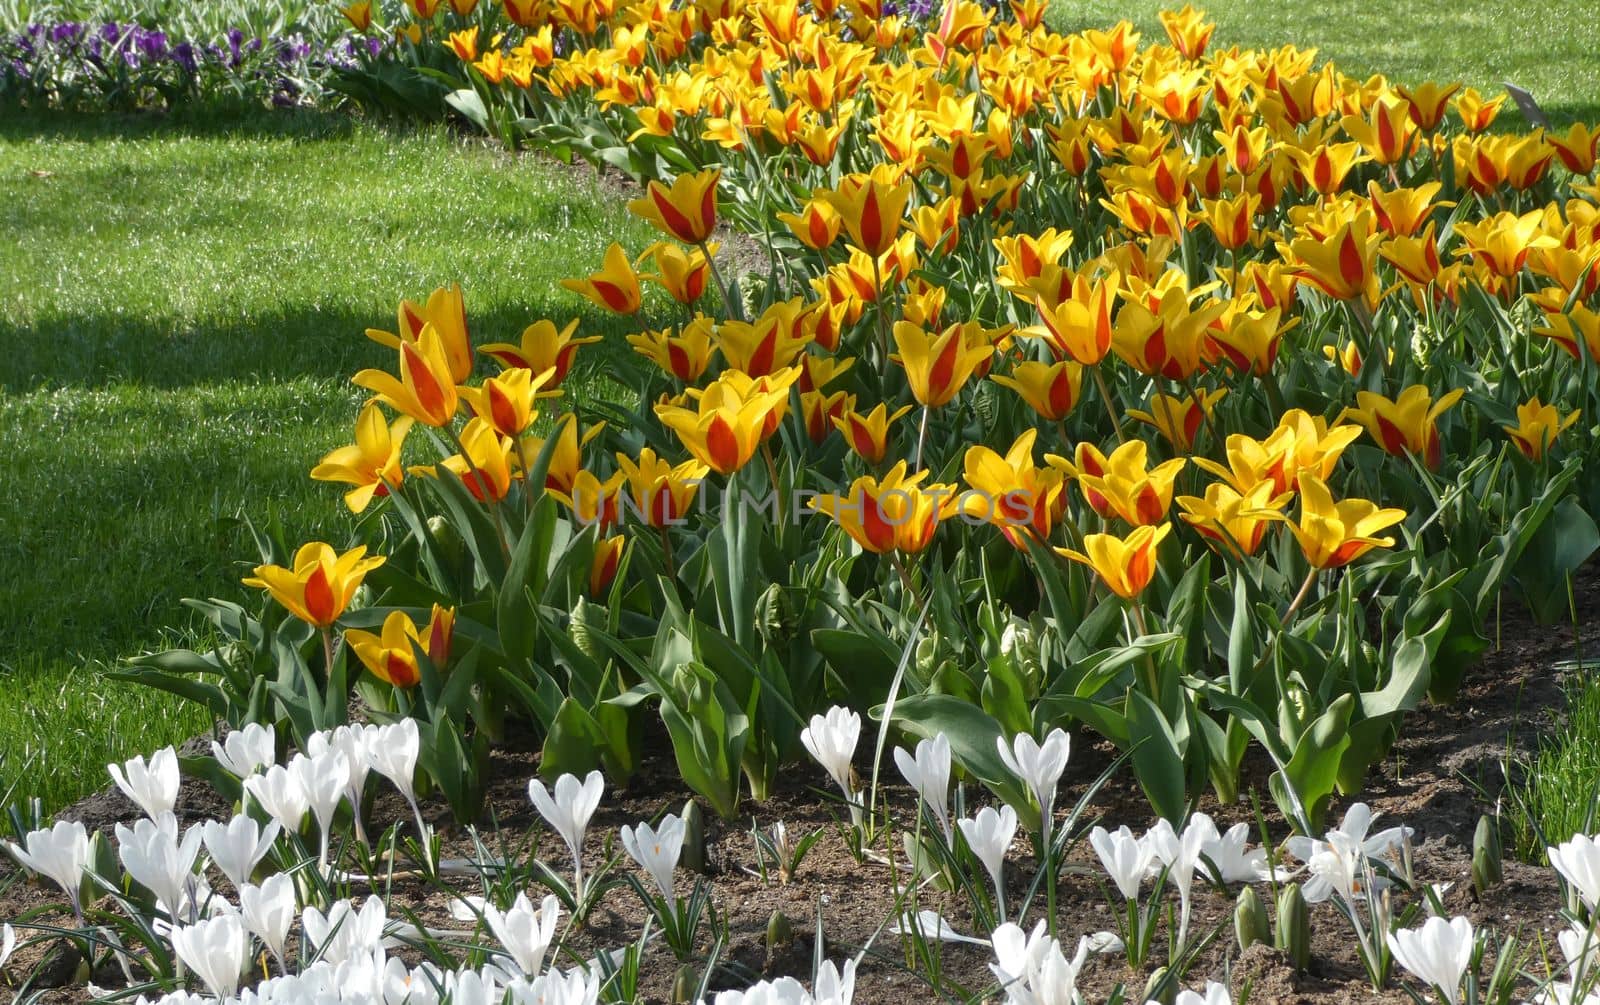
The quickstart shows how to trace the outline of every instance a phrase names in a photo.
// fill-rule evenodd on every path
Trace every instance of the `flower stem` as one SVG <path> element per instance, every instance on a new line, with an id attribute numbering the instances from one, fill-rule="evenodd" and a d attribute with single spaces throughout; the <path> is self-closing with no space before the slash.
<path id="1" fill-rule="evenodd" d="M 1124 433 L 1120 419 L 1114 407 L 1110 391 L 1099 364 L 1096 364 L 1092 369 L 1098 390 L 1112 423 L 1119 444 L 1126 442 L 1126 437 Z"/>

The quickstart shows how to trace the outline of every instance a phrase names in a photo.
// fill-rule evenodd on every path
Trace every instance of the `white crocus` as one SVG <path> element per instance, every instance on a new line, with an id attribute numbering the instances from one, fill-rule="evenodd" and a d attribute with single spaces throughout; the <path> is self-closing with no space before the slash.
<path id="1" fill-rule="evenodd" d="M 1090 833 L 1090 843 L 1106 872 L 1126 900 L 1137 900 L 1140 886 L 1153 860 L 1153 851 L 1149 842 L 1141 841 L 1124 825 L 1115 832 L 1109 832 L 1097 825 Z"/>
<path id="2" fill-rule="evenodd" d="M 1305 863 L 1310 877 L 1303 885 L 1302 891 L 1308 903 L 1320 903 L 1336 893 L 1350 907 L 1355 907 L 1357 895 L 1363 891 L 1366 864 L 1361 845 L 1343 832 L 1329 832 L 1327 841 L 1318 843 L 1319 847 Z"/>
<path id="3" fill-rule="evenodd" d="M 368 725 L 364 731 L 366 751 L 371 768 L 395 786 L 410 807 L 417 827 L 419 840 L 426 847 L 431 833 L 416 798 L 414 781 L 420 752 L 420 735 L 416 720 L 407 717 L 396 723 L 382 726 Z"/>
<path id="4" fill-rule="evenodd" d="M 342 751 L 334 748 L 325 748 L 321 754 L 313 756 L 298 755 L 289 763 L 288 770 L 297 776 L 311 812 L 317 824 L 320 836 L 318 868 L 325 868 L 327 864 L 335 814 L 339 805 L 344 799 L 350 776 L 350 762 Z"/>
<path id="5" fill-rule="evenodd" d="M 287 940 L 296 915 L 296 900 L 294 882 L 289 874 L 279 873 L 267 878 L 259 887 L 245 883 L 238 888 L 238 897 L 243 921 L 249 932 L 259 938 L 283 971 Z"/>
<path id="6" fill-rule="evenodd" d="M 90 850 L 86 829 L 81 822 L 59 821 L 47 830 L 36 830 L 25 835 L 22 847 L 7 841 L 7 847 L 14 858 L 27 869 L 52 880 L 68 895 L 76 918 L 81 922 L 80 886 L 89 864 Z"/>
<path id="7" fill-rule="evenodd" d="M 1328 832 L 1323 841 L 1299 835 L 1288 838 L 1284 848 L 1298 860 L 1309 863 L 1313 855 L 1322 850 L 1338 836 L 1366 857 L 1380 857 L 1387 854 L 1412 835 L 1413 829 L 1399 825 L 1370 835 L 1371 824 L 1378 819 L 1367 804 L 1357 802 L 1348 808 L 1339 826 Z"/>
<path id="8" fill-rule="evenodd" d="M 1050 855 L 1054 804 L 1057 787 L 1066 767 L 1070 751 L 1070 737 L 1058 728 L 1051 731 L 1042 745 L 1027 733 L 1018 734 L 1008 747 L 1003 737 L 997 737 L 996 741 L 1000 757 L 1008 770 L 1025 784 L 1038 802 L 1041 814 L 1041 858 Z"/>
<path id="9" fill-rule="evenodd" d="M 598 1005 L 602 978 L 597 970 L 589 971 L 582 968 L 575 968 L 564 974 L 554 969 L 537 978 L 513 980 L 508 986 L 512 1002 L 524 1005 Z"/>
<path id="10" fill-rule="evenodd" d="M 492 975 L 470 970 L 462 970 L 446 974 L 445 997 L 454 1005 L 501 1005 L 504 996 L 502 991 Z"/>
<path id="11" fill-rule="evenodd" d="M 407 968 L 401 959 L 391 957 L 386 961 L 381 980 L 380 1001 L 385 1005 L 438 1005 L 439 999 L 437 986 L 443 983 L 444 975 L 433 964 L 425 963 L 415 969 Z"/>
<path id="12" fill-rule="evenodd" d="M 1211 818 L 1202 812 L 1192 816 L 1180 836 L 1166 819 L 1160 820 L 1150 834 L 1151 851 L 1167 869 L 1167 880 L 1178 890 L 1180 898 L 1180 917 L 1177 943 L 1179 947 L 1185 946 L 1192 904 L 1192 891 L 1195 872 L 1200 866 L 1205 849 L 1218 843 L 1219 835 Z"/>
<path id="13" fill-rule="evenodd" d="M 951 769 L 951 752 L 948 737 L 941 733 L 933 738 L 920 740 L 913 755 L 898 747 L 894 753 L 895 763 L 903 776 L 938 822 L 947 845 L 953 844 L 953 833 L 949 816 L 949 789 Z"/>
<path id="14" fill-rule="evenodd" d="M 291 773 L 286 767 L 274 765 L 264 773 L 244 780 L 244 791 L 288 834 L 297 834 L 308 809 L 308 798 L 299 773 Z"/>
<path id="15" fill-rule="evenodd" d="M 632 828 L 624 826 L 620 833 L 623 845 L 628 854 L 649 873 L 669 906 L 675 902 L 673 888 L 674 872 L 680 857 L 685 834 L 684 820 L 676 815 L 667 815 L 655 829 L 645 822 Z"/>
<path id="16" fill-rule="evenodd" d="M 829 709 L 825 715 L 814 715 L 799 737 L 806 749 L 844 793 L 854 825 L 859 826 L 863 819 L 862 797 L 852 782 L 852 762 L 861 732 L 861 720 L 858 714 L 844 707 L 836 706 Z"/>
<path id="17" fill-rule="evenodd" d="M 191 925 L 175 927 L 170 935 L 173 947 L 179 957 L 207 986 L 220 999 L 231 999 L 236 992 L 249 955 L 248 935 L 239 916 L 233 913 L 224 913 Z"/>
<path id="18" fill-rule="evenodd" d="M 0 969 L 3 969 L 5 965 L 15 950 L 16 942 L 16 935 L 11 923 L 0 924 Z"/>
<path id="19" fill-rule="evenodd" d="M 1197 992 L 1190 990 L 1180 990 L 1174 1000 L 1174 1005 L 1232 1005 L 1231 995 L 1226 985 L 1213 981 L 1208 981 L 1203 992 Z"/>
<path id="20" fill-rule="evenodd" d="M 1588 910 L 1595 911 L 1600 905 L 1600 835 L 1588 836 L 1580 834 L 1555 847 L 1547 848 L 1547 854 L 1551 863 L 1576 893 L 1579 899 Z"/>
<path id="21" fill-rule="evenodd" d="M 545 895 L 537 911 L 533 908 L 525 893 L 519 893 L 511 908 L 504 912 L 490 904 L 483 905 L 483 917 L 489 928 L 504 949 L 505 953 L 527 978 L 537 977 L 542 967 L 544 957 L 553 939 L 560 910 L 559 900 L 553 895 Z"/>
<path id="22" fill-rule="evenodd" d="M 170 746 L 154 753 L 148 760 L 142 756 L 136 756 L 119 765 L 111 764 L 106 767 L 117 787 L 151 819 L 155 820 L 173 811 L 177 803 L 180 781 L 179 767 L 176 751 Z"/>
<path id="23" fill-rule="evenodd" d="M 237 889 L 248 883 L 257 866 L 271 848 L 282 828 L 277 821 L 271 821 L 262 829 L 254 819 L 240 813 L 224 826 L 220 821 L 208 820 L 200 825 L 206 849 L 212 861 Z"/>
<path id="24" fill-rule="evenodd" d="M 263 768 L 272 765 L 276 758 L 276 736 L 273 726 L 250 722 L 242 728 L 229 733 L 221 743 L 213 741 L 211 745 L 213 756 L 224 769 L 241 780 L 250 777 Z"/>
<path id="25" fill-rule="evenodd" d="M 161 908 L 174 923 L 183 920 L 182 910 L 186 902 L 193 902 L 189 892 L 196 879 L 195 868 L 203 836 L 199 826 L 192 826 L 180 839 L 177 819 L 169 813 L 158 822 L 145 818 L 137 820 L 132 828 L 117 823 L 115 829 L 120 859 L 129 876 L 152 892 Z"/>
<path id="26" fill-rule="evenodd" d="M 920 910 L 914 914 L 910 913 L 903 914 L 897 922 L 890 927 L 890 932 L 903 937 L 920 937 L 925 940 L 962 943 L 977 945 L 988 945 L 985 940 L 965 935 L 956 930 L 942 915 L 932 910 Z"/>
<path id="27" fill-rule="evenodd" d="M 366 899 L 358 912 L 347 898 L 336 901 L 325 914 L 314 906 L 307 906 L 302 913 L 302 959 L 315 955 L 331 964 L 340 964 L 361 955 L 368 955 L 383 946 L 387 919 L 385 907 L 380 897 L 372 896 Z"/>
<path id="28" fill-rule="evenodd" d="M 583 896 L 583 874 L 582 861 L 584 840 L 589 822 L 598 806 L 604 792 L 604 776 L 598 771 L 591 771 L 581 783 L 574 775 L 564 774 L 557 779 L 554 788 L 554 797 L 540 780 L 534 779 L 529 782 L 529 796 L 539 813 L 565 841 L 574 860 L 574 893 L 581 900 Z"/>
<path id="29" fill-rule="evenodd" d="M 972 819 L 962 819 L 958 825 L 969 847 L 987 870 L 995 888 L 998 917 L 1005 918 L 1003 867 L 1005 857 L 1014 839 L 1018 824 L 1016 812 L 1012 807 L 1005 805 L 998 810 L 992 807 L 983 807 Z"/>
<path id="30" fill-rule="evenodd" d="M 851 1005 L 857 964 L 856 959 L 847 959 L 841 969 L 830 960 L 823 961 L 818 968 L 813 983 L 812 1000 L 815 1005 Z"/>
<path id="31" fill-rule="evenodd" d="M 1600 934 L 1592 928 L 1574 924 L 1557 935 L 1557 941 L 1567 961 L 1569 974 L 1574 985 L 1582 984 L 1594 977 L 1597 965 L 1600 965 Z"/>
<path id="32" fill-rule="evenodd" d="M 1250 825 L 1244 821 L 1232 826 L 1206 846 L 1204 853 L 1214 870 L 1214 877 L 1219 883 L 1253 882 L 1267 880 L 1273 873 L 1268 865 L 1266 848 L 1249 848 Z M 1277 878 L 1287 878 L 1281 869 Z"/>
<path id="33" fill-rule="evenodd" d="M 357 840 L 364 846 L 368 844 L 363 817 L 364 792 L 372 764 L 366 730 L 362 727 L 345 725 L 330 731 L 313 734 L 307 745 L 307 752 L 315 759 L 331 748 L 345 755 L 348 765 L 348 776 L 345 795 L 351 806 Z"/>
<path id="34" fill-rule="evenodd" d="M 1474 946 L 1474 932 L 1470 921 L 1464 917 L 1456 917 L 1448 921 L 1433 916 L 1418 929 L 1388 934 L 1388 943 L 1397 962 L 1416 977 L 1442 993 L 1450 1005 L 1457 1005 L 1460 1001 L 1460 986 L 1470 964 Z"/>
<path id="35" fill-rule="evenodd" d="M 811 1005 L 812 999 L 799 982 L 791 977 L 781 977 L 772 981 L 762 981 L 743 991 L 731 990 L 718 992 L 713 1001 L 713 1005 Z"/>
<path id="36" fill-rule="evenodd" d="M 1047 936 L 1045 922 L 1040 920 L 1030 934 L 1014 923 L 1006 923 L 996 929 L 990 941 L 997 960 L 990 967 L 1006 993 L 1008 1005 L 1074 1005 L 1077 996 L 1076 979 L 1088 955 L 1087 940 L 1080 940 L 1072 960 L 1066 958 L 1057 939 Z"/>

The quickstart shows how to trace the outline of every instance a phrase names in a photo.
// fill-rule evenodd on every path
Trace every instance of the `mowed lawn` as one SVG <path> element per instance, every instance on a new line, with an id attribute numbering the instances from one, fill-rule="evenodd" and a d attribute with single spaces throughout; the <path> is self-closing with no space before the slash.
<path id="1" fill-rule="evenodd" d="M 348 377 L 362 366 L 392 366 L 392 355 L 362 335 L 367 326 L 394 329 L 397 299 L 461 281 L 476 341 L 511 340 L 536 319 L 583 317 L 589 331 L 621 333 L 557 281 L 592 271 L 613 239 L 636 252 L 652 239 L 647 227 L 571 170 L 527 157 L 515 159 L 439 130 L 389 132 L 336 118 L 277 115 L 233 127 L 118 120 L 0 118 L 0 458 L 0 794 L 11 781 L 55 807 L 105 783 L 103 764 L 194 735 L 208 724 L 192 709 L 101 675 L 122 656 L 183 641 L 198 626 L 180 602 L 186 596 L 240 597 L 253 547 L 240 518 L 281 521 L 288 539 L 344 541 L 352 524 L 337 487 L 309 481 L 308 470 L 327 450 L 347 442 L 361 396 Z M 572 387 L 601 369 L 594 354 Z"/>
<path id="2" fill-rule="evenodd" d="M 1211 48 L 1273 48 L 1286 44 L 1317 49 L 1319 58 L 1332 60 L 1346 73 L 1363 77 L 1379 72 L 1394 82 L 1460 81 L 1489 95 L 1503 93 L 1506 80 L 1531 92 L 1554 124 L 1563 129 L 1572 122 L 1600 123 L 1600 22 L 1592 0 L 1455 0 L 1449 3 L 1438 0 L 1327 0 L 1315 3 L 1264 3 L 1251 0 L 1218 0 L 1196 3 L 1217 25 Z M 1125 18 L 1135 23 L 1150 41 L 1166 39 L 1157 14 L 1183 5 L 1172 0 L 1051 0 L 1050 23 L 1061 31 L 1104 26 Z M 1515 129 L 1528 128 L 1509 101 L 1501 116 Z"/>

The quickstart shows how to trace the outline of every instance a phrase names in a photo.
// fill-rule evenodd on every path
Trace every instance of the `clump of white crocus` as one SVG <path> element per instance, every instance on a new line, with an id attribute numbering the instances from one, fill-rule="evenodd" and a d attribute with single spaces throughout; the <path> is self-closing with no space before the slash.
<path id="1" fill-rule="evenodd" d="M 931 739 L 923 739 L 917 744 L 914 755 L 898 747 L 894 753 L 895 762 L 902 775 L 937 821 L 947 845 L 952 845 L 954 840 L 949 814 L 949 787 L 952 761 L 948 737 L 942 733 Z"/>
<path id="2" fill-rule="evenodd" d="M 604 776 L 598 771 L 591 771 L 581 783 L 574 775 L 564 774 L 556 780 L 553 796 L 540 779 L 532 779 L 529 784 L 529 796 L 539 813 L 564 840 L 574 860 L 574 898 L 581 902 L 584 897 L 584 889 L 582 860 L 584 840 L 589 822 L 598 806 L 604 792 Z"/>
<path id="3" fill-rule="evenodd" d="M 745 990 L 727 990 L 718 992 L 712 1001 L 714 1005 L 811 1005 L 812 999 L 800 982 L 791 977 L 784 976 L 772 981 L 763 980 Z"/>
<path id="4" fill-rule="evenodd" d="M 1441 993 L 1450 1005 L 1459 1005 L 1461 985 L 1470 965 L 1474 948 L 1474 930 L 1466 917 L 1456 917 L 1448 921 L 1438 917 L 1430 917 L 1418 930 L 1405 930 L 1387 934 L 1387 941 L 1396 961 L 1409 972 Z"/>
<path id="5" fill-rule="evenodd" d="M 23 867 L 56 883 L 68 895 L 77 923 L 82 924 L 81 884 L 89 864 L 90 847 L 86 829 L 81 822 L 59 821 L 49 829 L 32 831 L 24 837 L 23 847 L 7 841 L 7 847 L 11 854 Z"/>
<path id="6" fill-rule="evenodd" d="M 1124 898 L 1129 901 L 1137 901 L 1140 886 L 1149 871 L 1154 856 L 1150 843 L 1134 836 L 1125 824 L 1115 832 L 1109 832 L 1097 825 L 1090 833 L 1090 843 L 1100 860 L 1103 867 Z"/>
<path id="7" fill-rule="evenodd" d="M 844 707 L 836 706 L 829 709 L 825 715 L 814 715 L 809 724 L 801 733 L 801 740 L 806 749 L 844 793 L 853 823 L 858 828 L 864 820 L 862 794 L 854 784 L 851 764 L 861 732 L 861 720 L 858 714 Z"/>
<path id="8" fill-rule="evenodd" d="M 183 905 L 194 903 L 193 890 L 197 879 L 195 867 L 202 841 L 202 831 L 198 825 L 190 827 L 180 840 L 178 822 L 172 814 L 166 813 L 159 822 L 144 818 L 137 820 L 132 828 L 117 823 L 115 829 L 120 859 L 129 876 L 153 893 L 159 907 L 174 924 L 187 920 L 182 915 Z"/>
<path id="9" fill-rule="evenodd" d="M 214 757 L 225 770 L 241 780 L 274 763 L 276 759 L 276 736 L 273 726 L 250 723 L 241 728 L 229 733 L 222 742 L 212 741 L 211 747 Z"/>
<path id="10" fill-rule="evenodd" d="M 1004 805 L 998 810 L 992 807 L 985 807 L 979 810 L 974 818 L 960 820 L 958 825 L 969 847 L 987 870 L 995 888 L 997 914 L 1002 920 L 1005 916 L 1005 903 L 1003 873 L 1004 858 L 1014 839 L 1018 824 L 1016 811 L 1008 805 Z"/>
<path id="11" fill-rule="evenodd" d="M 240 813 L 226 825 L 212 819 L 199 824 L 206 849 L 212 861 L 237 889 L 249 882 L 256 867 L 271 848 L 281 829 L 278 821 L 270 821 L 263 830 L 254 819 Z"/>
<path id="12" fill-rule="evenodd" d="M 1070 751 L 1070 739 L 1067 733 L 1058 728 L 1051 730 L 1042 745 L 1027 733 L 1017 734 L 1009 746 L 1001 736 L 996 741 L 1000 757 L 1008 770 L 1025 784 L 1038 804 L 1041 815 L 1041 836 L 1040 859 L 1045 861 L 1051 854 L 1051 838 L 1054 804 L 1057 787 L 1067 765 Z"/>
<path id="13" fill-rule="evenodd" d="M 369 896 L 358 912 L 347 898 L 333 903 L 325 914 L 314 906 L 307 906 L 302 913 L 302 939 L 301 956 L 305 958 L 314 955 L 334 966 L 359 957 L 366 957 L 384 945 L 384 935 L 387 918 L 385 905 L 379 896 Z"/>
<path id="14" fill-rule="evenodd" d="M 1250 825 L 1244 821 L 1232 826 L 1207 845 L 1204 853 L 1214 870 L 1214 877 L 1219 883 L 1256 882 L 1274 878 L 1268 863 L 1267 849 L 1259 847 L 1253 849 L 1249 847 Z M 1278 870 L 1276 878 L 1283 879 L 1289 874 L 1286 870 Z M 1197 819 L 1205 814 L 1195 814 Z"/>
<path id="15" fill-rule="evenodd" d="M 280 972 L 286 972 L 285 963 L 286 943 L 296 915 L 296 898 L 293 878 L 285 873 L 278 873 L 267 878 L 259 887 L 247 883 L 237 887 L 243 923 L 251 934 L 259 938 L 278 964 Z"/>
<path id="16" fill-rule="evenodd" d="M 1575 893 L 1585 908 L 1592 912 L 1600 908 L 1600 835 L 1588 836 L 1580 834 L 1561 844 L 1547 849 L 1547 854 L 1551 863 Z"/>
<path id="17" fill-rule="evenodd" d="M 1179 949 L 1187 945 L 1187 932 L 1191 914 L 1193 879 L 1207 849 L 1216 845 L 1219 839 L 1217 830 L 1209 815 L 1196 812 L 1179 835 L 1167 820 L 1161 819 L 1150 833 L 1148 841 L 1151 853 L 1166 867 L 1168 882 L 1178 889 L 1180 900 L 1180 919 L 1176 942 Z"/>
<path id="18" fill-rule="evenodd" d="M 482 909 L 484 920 L 503 948 L 505 953 L 525 978 L 539 977 L 544 957 L 553 939 L 560 909 L 559 900 L 553 895 L 546 895 L 536 911 L 524 892 L 519 893 L 511 908 L 503 912 L 491 904 L 485 904 Z"/>
<path id="19" fill-rule="evenodd" d="M 108 765 L 107 769 L 116 785 L 150 820 L 156 820 L 175 809 L 180 785 L 180 775 L 176 751 L 170 746 L 154 753 L 148 760 L 142 756 L 136 756 L 118 765 Z"/>
<path id="20" fill-rule="evenodd" d="M 229 912 L 189 925 L 174 927 L 170 933 L 171 942 L 178 956 L 206 985 L 218 999 L 230 1000 L 236 992 L 249 955 L 248 934 L 238 914 Z"/>
<path id="21" fill-rule="evenodd" d="M 643 821 L 635 827 L 621 827 L 620 835 L 625 851 L 652 877 L 669 909 L 675 902 L 674 887 L 674 872 L 680 857 L 685 835 L 685 826 L 682 817 L 668 814 L 655 829 Z"/>
<path id="22" fill-rule="evenodd" d="M 996 962 L 989 965 L 1006 994 L 1008 1005 L 1074 1005 L 1077 996 L 1076 980 L 1088 954 L 1087 940 L 1080 940 L 1072 960 L 1067 959 L 1058 940 L 1047 935 L 1045 922 L 1040 920 L 1030 934 L 1014 923 L 1003 924 L 990 936 Z"/>
<path id="23" fill-rule="evenodd" d="M 355 832 L 358 841 L 365 847 L 369 844 L 364 825 L 363 813 L 364 791 L 372 766 L 367 731 L 364 727 L 345 725 L 332 730 L 312 734 L 307 744 L 307 753 L 315 759 L 330 750 L 337 750 L 345 756 L 348 766 L 348 772 L 345 796 L 351 806 Z"/>

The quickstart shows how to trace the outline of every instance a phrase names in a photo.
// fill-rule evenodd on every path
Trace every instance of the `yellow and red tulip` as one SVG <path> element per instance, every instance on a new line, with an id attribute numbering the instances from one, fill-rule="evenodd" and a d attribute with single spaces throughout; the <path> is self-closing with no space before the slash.
<path id="1" fill-rule="evenodd" d="M 642 305 L 642 294 L 638 276 L 620 244 L 612 243 L 607 250 L 602 271 L 595 273 L 584 279 L 563 279 L 561 285 L 568 290 L 578 293 L 605 310 L 621 315 L 636 314 Z"/>
<path id="2" fill-rule="evenodd" d="M 1361 391 L 1357 393 L 1357 407 L 1346 409 L 1343 415 L 1363 423 L 1374 440 L 1388 452 L 1403 457 L 1408 452 L 1416 455 L 1431 470 L 1437 469 L 1442 461 L 1442 447 L 1436 421 L 1463 396 L 1464 390 L 1457 389 L 1447 392 L 1435 402 L 1429 389 L 1421 384 L 1405 388 L 1397 399 L 1392 400 L 1375 392 Z"/>
<path id="3" fill-rule="evenodd" d="M 1326 484 L 1314 475 L 1303 473 L 1296 479 L 1301 503 L 1298 520 L 1289 524 L 1308 562 L 1316 569 L 1340 568 L 1375 548 L 1393 546 L 1394 538 L 1372 536 L 1405 520 L 1407 513 L 1402 509 L 1382 508 L 1367 499 L 1351 499 L 1335 502 Z"/>
<path id="4" fill-rule="evenodd" d="M 368 402 L 361 411 L 355 427 L 355 443 L 331 451 L 310 472 L 314 480 L 345 483 L 355 486 L 345 493 L 344 501 L 352 512 L 362 513 L 375 496 L 385 496 L 403 481 L 403 471 L 400 461 L 401 449 L 414 420 L 408 416 L 397 418 L 392 425 L 387 422 L 376 402 Z"/>
<path id="5" fill-rule="evenodd" d="M 1060 555 L 1090 567 L 1114 594 L 1129 600 L 1136 599 L 1153 580 L 1157 565 L 1156 554 L 1160 545 L 1172 529 L 1170 523 L 1135 527 L 1125 538 L 1103 533 L 1085 535 L 1083 552 L 1064 548 L 1055 548 Z"/>
<path id="6" fill-rule="evenodd" d="M 378 369 L 365 369 L 356 374 L 352 383 L 374 392 L 378 400 L 426 425 L 442 428 L 452 422 L 458 407 L 458 396 L 444 342 L 431 323 L 422 328 L 418 341 L 400 341 L 398 351 L 400 377 Z"/>
<path id="7" fill-rule="evenodd" d="M 542 383 L 550 389 L 558 388 L 570 372 L 578 347 L 601 341 L 601 336 L 573 337 L 579 322 L 575 319 L 559 331 L 551 320 L 539 320 L 524 330 L 518 343 L 493 343 L 482 346 L 480 351 L 493 358 L 506 368 L 521 368 L 540 375 L 549 370 L 549 378 Z"/>
<path id="8" fill-rule="evenodd" d="M 957 494 L 954 486 L 942 484 L 922 484 L 928 475 L 927 470 L 908 476 L 906 462 L 900 461 L 881 479 L 870 476 L 857 477 L 845 495 L 829 494 L 808 500 L 812 508 L 829 516 L 865 550 L 879 555 L 895 551 L 907 554 L 919 553 L 928 546 L 939 523 L 956 511 Z"/>
<path id="9" fill-rule="evenodd" d="M 689 245 L 700 245 L 708 239 L 715 227 L 717 190 L 721 169 L 716 168 L 700 172 L 681 174 L 668 186 L 656 181 L 649 182 L 644 196 L 628 203 L 629 211 L 653 224 L 668 236 Z"/>
<path id="10" fill-rule="evenodd" d="M 366 546 L 359 546 L 340 554 L 325 542 L 310 542 L 298 549 L 290 567 L 266 564 L 255 567 L 253 576 L 243 580 L 244 585 L 266 590 L 270 596 L 294 616 L 316 627 L 325 629 L 335 623 L 348 607 L 367 574 L 386 562 L 383 556 L 366 557 Z"/>
<path id="11" fill-rule="evenodd" d="M 1502 427 L 1519 450 L 1532 461 L 1540 462 L 1562 432 L 1579 420 L 1580 413 L 1575 411 L 1563 418 L 1554 405 L 1544 404 L 1537 396 L 1517 406 L 1517 424 Z"/>

